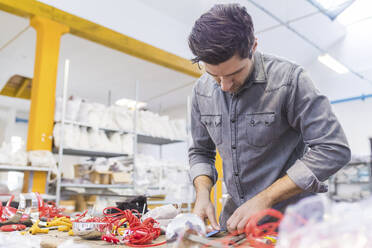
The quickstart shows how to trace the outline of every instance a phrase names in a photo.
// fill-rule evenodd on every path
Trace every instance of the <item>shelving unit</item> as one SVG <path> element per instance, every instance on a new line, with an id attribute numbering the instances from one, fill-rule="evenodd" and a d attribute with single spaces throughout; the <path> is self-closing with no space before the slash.
<path id="1" fill-rule="evenodd" d="M 85 184 L 67 183 L 61 183 L 61 187 L 66 187 L 83 188 L 87 188 L 104 189 L 111 188 L 124 189 L 133 188 L 133 185 L 127 184 Z"/>
<path id="2" fill-rule="evenodd" d="M 161 145 L 172 144 L 174 143 L 185 142 L 185 140 L 176 140 L 165 138 L 152 136 L 143 134 L 137 133 L 138 138 L 137 142 L 140 143 L 146 144 Z M 82 127 L 92 128 L 100 130 L 107 132 L 114 132 L 122 134 L 136 134 L 132 131 L 117 129 L 112 129 L 99 127 L 95 127 L 91 125 L 79 122 L 71 121 L 67 121 L 67 120 L 63 123 L 65 124 L 74 125 Z M 62 123 L 59 121 L 55 123 Z"/>
<path id="3" fill-rule="evenodd" d="M 65 116 L 67 100 L 68 72 L 68 62 L 66 62 L 65 69 L 62 100 L 62 110 L 61 121 L 57 122 L 61 124 L 60 137 L 61 142 L 58 148 L 54 148 L 53 152 L 59 154 L 58 163 L 58 169 L 56 193 L 56 200 L 58 205 L 61 195 L 61 188 L 79 188 L 103 190 L 106 189 L 135 189 L 135 184 L 118 184 L 114 185 L 108 184 L 87 184 L 65 183 L 61 181 L 61 167 L 64 155 L 82 156 L 89 157 L 104 157 L 108 158 L 113 157 L 127 157 L 133 160 L 133 177 L 136 177 L 137 173 L 136 168 L 136 161 L 137 147 L 138 143 L 151 144 L 160 146 L 160 153 L 162 145 L 170 144 L 180 142 L 185 142 L 185 140 L 175 140 L 159 137 L 155 137 L 148 135 L 137 133 L 137 127 L 138 109 L 135 109 L 133 117 L 133 130 L 110 129 L 110 128 L 97 127 L 84 123 L 73 121 L 65 120 Z M 121 134 L 133 134 L 133 156 L 129 156 L 128 154 L 116 153 L 97 151 L 91 151 L 67 148 L 65 148 L 63 143 L 64 131 L 64 125 L 75 125 L 77 126 L 101 130 L 105 132 L 115 132 Z M 136 101 L 138 101 L 138 83 L 136 83 Z M 149 187 L 148 190 L 161 190 L 157 187 Z M 107 194 L 105 193 L 101 195 Z"/>
<path id="4" fill-rule="evenodd" d="M 44 194 L 40 194 L 42 198 L 42 199 L 47 200 L 56 200 L 56 195 Z M 0 195 L 0 202 L 4 202 L 8 201 L 11 196 L 12 195 Z M 17 195 L 16 198 L 14 199 L 18 199 L 17 197 L 18 197 Z"/>
<path id="5" fill-rule="evenodd" d="M 361 193 L 367 193 L 372 194 L 372 172 L 371 161 L 354 161 L 356 162 L 351 162 L 338 172 L 329 179 L 329 183 L 331 187 L 329 194 L 330 198 L 335 201 L 341 201 L 352 202 L 364 199 L 365 195 Z M 346 197 L 340 195 L 340 186 L 347 186 L 345 185 L 352 186 L 360 188 L 359 193 L 359 195 L 354 195 Z M 355 175 L 351 178 L 346 178 L 339 179 L 339 175 L 344 172 L 341 170 L 346 170 L 351 168 L 354 167 L 359 173 L 355 176 Z M 359 174 L 360 171 L 363 171 L 362 175 Z M 367 176 L 368 180 L 365 180 Z M 360 178 L 364 178 L 361 181 Z"/>
<path id="6" fill-rule="evenodd" d="M 129 157 L 129 154 L 119 153 L 103 152 L 99 151 L 81 150 L 68 148 L 64 148 L 63 150 L 63 154 L 66 155 L 76 156 L 93 157 L 103 157 L 107 158 L 114 157 Z M 53 153 L 57 154 L 59 153 L 59 149 L 54 147 L 53 149 Z"/>

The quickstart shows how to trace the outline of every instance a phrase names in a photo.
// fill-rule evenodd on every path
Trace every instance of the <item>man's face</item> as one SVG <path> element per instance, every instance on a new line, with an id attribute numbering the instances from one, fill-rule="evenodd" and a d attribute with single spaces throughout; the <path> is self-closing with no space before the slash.
<path id="1" fill-rule="evenodd" d="M 214 77 L 214 78 L 220 86 L 222 91 L 231 93 L 235 93 L 239 90 L 246 80 L 250 74 L 252 70 L 253 66 L 253 60 L 248 58 L 243 59 L 237 54 L 227 60 L 217 65 L 213 65 L 205 63 L 205 66 L 207 73 Z"/>

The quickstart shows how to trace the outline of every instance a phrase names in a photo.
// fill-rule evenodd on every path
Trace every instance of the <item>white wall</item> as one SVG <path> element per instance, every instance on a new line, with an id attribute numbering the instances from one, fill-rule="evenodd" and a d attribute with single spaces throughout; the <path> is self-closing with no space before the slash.
<path id="1" fill-rule="evenodd" d="M 368 137 L 372 137 L 372 97 L 363 101 L 359 100 L 357 101 L 334 104 L 333 109 L 342 125 L 346 134 L 352 150 L 352 154 L 361 155 L 366 155 L 370 154 L 370 146 Z M 350 26 L 349 25 L 345 38 L 334 45 L 330 50 L 330 54 L 358 72 L 364 74 L 367 78 L 372 79 L 372 64 L 368 63 L 372 57 L 372 50 L 371 46 L 372 36 L 372 19 Z M 334 100 L 362 95 L 363 94 L 372 94 L 372 81 L 368 82 L 357 77 L 351 73 L 345 74 L 344 75 L 335 73 L 315 60 L 314 62 L 306 66 L 314 80 L 314 82 L 321 92 L 328 96 L 330 100 Z"/>

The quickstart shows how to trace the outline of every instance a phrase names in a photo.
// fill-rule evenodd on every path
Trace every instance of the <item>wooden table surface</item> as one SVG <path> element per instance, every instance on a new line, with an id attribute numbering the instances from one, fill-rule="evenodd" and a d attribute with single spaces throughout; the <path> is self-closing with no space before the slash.
<path id="1" fill-rule="evenodd" d="M 79 237 L 75 236 L 69 236 L 68 233 L 64 232 L 55 231 L 51 231 L 47 234 L 40 234 L 36 235 L 41 239 L 41 247 L 44 248 L 55 248 L 59 245 L 68 240 L 72 240 L 77 244 L 87 245 L 87 247 L 97 248 L 102 247 L 118 248 L 129 247 L 121 244 L 120 245 L 116 245 L 100 240 L 85 240 Z M 163 235 L 157 239 L 152 243 L 157 243 L 161 242 L 165 240 L 165 236 Z M 156 246 L 159 247 L 166 247 L 166 245 L 161 245 L 163 246 Z"/>

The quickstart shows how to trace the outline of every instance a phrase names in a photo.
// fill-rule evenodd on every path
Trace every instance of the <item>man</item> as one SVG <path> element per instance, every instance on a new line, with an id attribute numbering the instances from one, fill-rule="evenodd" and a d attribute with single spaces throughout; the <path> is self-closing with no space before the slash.
<path id="1" fill-rule="evenodd" d="M 216 5 L 196 21 L 189 38 L 189 45 L 195 57 L 192 62 L 204 62 L 206 72 L 196 83 L 193 90 L 191 120 L 191 130 L 193 142 L 189 150 L 190 172 L 196 191 L 196 199 L 194 212 L 202 218 L 208 218 L 214 229 L 219 229 L 216 219 L 213 205 L 210 201 L 210 191 L 217 178 L 217 173 L 214 164 L 217 147 L 223 161 L 223 177 L 230 197 L 226 203 L 220 219 L 220 224 L 229 230 L 242 232 L 250 216 L 258 211 L 272 207 L 283 211 L 287 205 L 312 194 L 328 191 L 324 181 L 350 161 L 350 152 L 344 133 L 331 108 L 329 101 L 317 91 L 308 75 L 302 67 L 284 59 L 258 52 L 252 21 L 245 8 L 237 4 L 227 5 Z"/>

